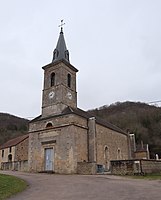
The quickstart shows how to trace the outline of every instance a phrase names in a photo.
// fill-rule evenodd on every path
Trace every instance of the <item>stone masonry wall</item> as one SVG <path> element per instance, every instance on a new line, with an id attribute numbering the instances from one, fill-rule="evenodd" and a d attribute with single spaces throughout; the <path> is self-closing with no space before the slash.
<path id="1" fill-rule="evenodd" d="M 47 124 L 50 123 L 54 124 L 53 125 L 53 127 L 57 127 L 64 126 L 70 124 L 74 124 L 82 127 L 87 128 L 87 121 L 86 119 L 73 114 L 68 114 L 70 115 L 64 115 L 57 117 L 50 118 L 38 121 L 33 122 L 29 124 L 29 132 L 38 131 L 44 130 L 45 129 Z"/>
<path id="2" fill-rule="evenodd" d="M 157 160 L 142 160 L 140 161 L 141 163 L 143 173 L 147 174 L 150 173 L 161 173 L 161 161 Z"/>
<path id="3" fill-rule="evenodd" d="M 117 132 L 113 130 L 107 128 L 98 124 L 96 124 L 96 140 L 97 146 L 96 144 L 97 152 L 97 164 L 101 164 L 104 165 L 108 164 L 105 162 L 110 162 L 110 160 L 121 160 L 128 159 L 129 157 L 129 151 L 128 140 L 128 136 Z M 105 147 L 107 149 L 106 156 L 105 153 Z"/>
<path id="4" fill-rule="evenodd" d="M 9 162 L 5 162 L 1 163 L 0 169 L 3 170 L 7 170 L 22 171 L 26 171 L 27 173 L 28 169 L 28 161 L 26 160 L 22 160 L 24 161 L 17 161 Z"/>
<path id="5" fill-rule="evenodd" d="M 140 159 L 142 160 L 137 159 L 139 160 L 129 160 L 111 161 L 111 170 L 113 174 L 127 175 L 142 174 L 159 173 L 161 173 L 161 161 L 153 160 L 146 160 Z"/>
<path id="6" fill-rule="evenodd" d="M 57 173 L 76 173 L 77 169 L 77 162 L 82 162 L 88 160 L 87 149 L 87 130 L 85 121 L 81 117 L 77 118 L 72 115 L 64 116 L 57 118 L 51 118 L 53 119 L 39 121 L 33 124 L 30 124 L 30 130 L 38 130 L 35 132 L 30 132 L 29 153 L 29 171 L 44 171 L 45 160 L 44 159 L 44 154 L 45 148 L 54 148 L 54 171 Z M 54 128 L 48 128 L 50 129 L 45 128 L 48 122 L 52 122 Z"/>
<path id="7" fill-rule="evenodd" d="M 17 145 L 16 144 L 15 151 L 15 161 L 29 160 L 28 159 L 28 151 L 29 139 L 28 138 L 26 139 Z"/>
<path id="8" fill-rule="evenodd" d="M 141 172 L 140 161 L 138 160 L 114 160 L 116 161 L 111 161 L 111 170 L 112 174 L 121 175 L 128 175 L 141 174 Z"/>
<path id="9" fill-rule="evenodd" d="M 139 151 L 134 153 L 135 157 L 135 159 L 149 159 L 148 156 L 148 155 L 147 151 Z"/>
<path id="10" fill-rule="evenodd" d="M 84 162 L 78 162 L 77 165 L 77 173 L 79 174 L 88 175 L 92 175 L 96 174 L 96 163 Z"/>
<path id="11" fill-rule="evenodd" d="M 43 93 L 42 110 L 42 114 L 44 117 L 47 116 L 54 114 L 61 114 L 62 111 L 67 105 L 73 107 L 77 107 L 77 102 L 76 83 L 76 72 L 74 71 L 63 63 L 62 62 L 56 65 L 54 64 L 47 65 L 49 66 L 45 68 L 44 75 L 44 88 Z M 55 73 L 55 85 L 51 87 L 51 80 L 50 82 L 51 73 Z M 71 87 L 68 87 L 67 83 L 67 79 L 69 73 L 71 76 Z M 53 98 L 49 98 L 49 94 L 51 91 L 55 93 L 54 94 Z M 68 98 L 68 93 L 69 91 L 72 95 L 72 98 Z"/>

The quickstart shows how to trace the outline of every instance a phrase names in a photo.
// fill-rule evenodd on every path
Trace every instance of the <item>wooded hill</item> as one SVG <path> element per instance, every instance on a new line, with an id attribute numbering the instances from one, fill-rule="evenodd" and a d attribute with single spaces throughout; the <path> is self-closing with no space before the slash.
<path id="1" fill-rule="evenodd" d="M 125 102 L 123 103 L 118 102 L 109 106 L 105 106 L 92 110 L 88 111 L 92 114 L 104 119 L 105 120 L 121 128 L 125 131 L 129 131 L 128 130 L 136 135 L 136 139 L 137 143 L 141 143 L 141 140 L 145 143 L 149 144 L 151 158 L 155 158 L 155 154 L 158 154 L 161 159 L 161 107 L 152 106 L 144 103 Z"/>
<path id="2" fill-rule="evenodd" d="M 29 120 L 21 118 L 8 114 L 4 113 L 0 113 L 0 145 L 11 139 L 16 137 L 27 133 L 28 129 L 28 124 Z"/>

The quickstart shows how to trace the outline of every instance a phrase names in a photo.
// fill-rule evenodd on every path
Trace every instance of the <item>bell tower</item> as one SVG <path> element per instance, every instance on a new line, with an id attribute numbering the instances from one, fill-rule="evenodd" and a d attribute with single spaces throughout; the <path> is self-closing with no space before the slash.
<path id="1" fill-rule="evenodd" d="M 69 57 L 69 52 L 67 49 L 64 37 L 63 29 L 61 23 L 61 29 L 57 44 L 55 49 L 53 52 L 53 58 L 51 63 L 43 67 L 44 71 L 44 84 L 42 102 L 42 117 L 47 117 L 49 116 L 61 114 L 65 108 L 69 106 L 70 107 L 76 108 L 77 106 L 77 102 L 76 81 L 76 72 L 79 72 L 78 71 L 75 67 L 70 64 Z"/>

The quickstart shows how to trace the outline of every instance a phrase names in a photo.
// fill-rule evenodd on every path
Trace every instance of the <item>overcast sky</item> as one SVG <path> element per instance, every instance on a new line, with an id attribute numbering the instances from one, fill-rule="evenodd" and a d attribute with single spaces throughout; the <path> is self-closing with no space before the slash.
<path id="1" fill-rule="evenodd" d="M 0 89 L 1 93 L 0 98 L 0 112 L 5 112 L 26 118 L 31 117 L 35 117 L 41 113 L 41 105 L 43 81 L 43 72 L 42 67 L 52 61 L 52 53 L 56 45 L 60 31 L 58 27 L 62 18 L 65 21 L 64 32 L 67 47 L 70 53 L 70 62 L 79 70 L 77 77 L 78 106 L 85 110 L 111 104 L 115 102 L 132 101 L 151 102 L 149 101 L 161 100 L 161 17 L 161 0 L 83 0 L 79 1 L 71 0 L 56 0 L 0 0 Z"/>

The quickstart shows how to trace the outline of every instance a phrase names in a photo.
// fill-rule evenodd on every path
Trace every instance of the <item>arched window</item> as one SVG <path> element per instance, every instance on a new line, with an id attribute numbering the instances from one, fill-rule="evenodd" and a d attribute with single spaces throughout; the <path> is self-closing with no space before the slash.
<path id="1" fill-rule="evenodd" d="M 117 159 L 120 160 L 121 158 L 121 152 L 120 148 L 118 148 L 117 153 Z"/>
<path id="2" fill-rule="evenodd" d="M 109 151 L 108 153 L 108 147 L 106 145 L 105 150 L 105 158 L 106 162 L 108 159 L 108 155 Z"/>
<path id="3" fill-rule="evenodd" d="M 110 162 L 109 149 L 106 145 L 104 148 L 104 152 L 105 164 L 105 171 L 109 171 L 110 167 Z"/>
<path id="4" fill-rule="evenodd" d="M 54 126 L 53 125 L 50 121 L 48 124 L 47 122 L 46 128 L 50 128 Z"/>
<path id="5" fill-rule="evenodd" d="M 52 73 L 50 79 L 51 77 L 51 87 L 55 85 L 55 73 L 54 72 Z"/>
<path id="6" fill-rule="evenodd" d="M 12 162 L 12 154 L 9 154 L 8 157 L 8 162 Z"/>
<path id="7" fill-rule="evenodd" d="M 71 87 L 71 75 L 69 73 L 67 76 L 67 83 L 68 87 Z"/>

